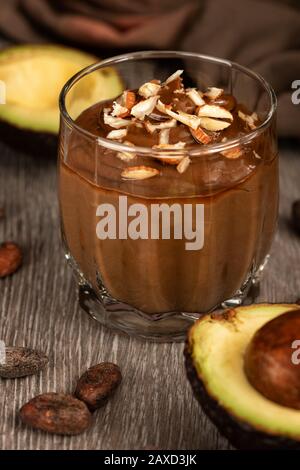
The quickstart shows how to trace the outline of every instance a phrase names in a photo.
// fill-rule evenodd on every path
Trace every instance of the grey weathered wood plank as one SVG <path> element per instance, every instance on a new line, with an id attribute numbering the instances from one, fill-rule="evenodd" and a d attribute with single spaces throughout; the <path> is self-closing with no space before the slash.
<path id="1" fill-rule="evenodd" d="M 75 287 L 70 270 L 65 263 L 59 236 L 58 208 L 56 196 L 56 173 L 54 161 L 43 159 L 38 160 L 17 154 L 0 145 L 0 206 L 4 203 L 7 216 L 0 224 L 0 240 L 14 239 L 23 246 L 25 255 L 24 266 L 13 276 L 0 281 L 0 339 L 11 345 L 25 345 L 42 349 L 49 354 L 51 361 L 49 366 L 40 376 L 10 381 L 0 380 L 0 449 L 138 449 L 151 446 L 163 449 L 228 449 L 229 445 L 202 413 L 193 397 L 185 375 L 182 352 L 183 344 L 153 344 L 118 335 L 100 326 L 89 318 L 77 305 Z M 87 433 L 77 437 L 52 436 L 25 428 L 18 420 L 17 412 L 21 405 L 36 394 L 48 391 L 72 392 L 77 376 L 90 365 L 104 360 L 116 361 L 122 369 L 124 377 L 123 384 L 111 402 L 95 414 L 95 423 Z M 300 198 L 300 155 L 294 150 L 288 149 L 283 152 L 281 164 L 281 202 L 279 230 L 274 243 L 272 256 L 262 283 L 260 300 L 277 301 L 292 301 L 300 297 L 300 240 L 290 229 L 288 222 L 291 202 L 296 198 Z"/>

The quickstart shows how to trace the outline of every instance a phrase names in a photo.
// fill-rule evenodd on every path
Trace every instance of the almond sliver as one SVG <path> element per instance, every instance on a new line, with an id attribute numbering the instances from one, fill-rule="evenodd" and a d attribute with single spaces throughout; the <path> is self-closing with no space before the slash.
<path id="1" fill-rule="evenodd" d="M 190 128 L 189 129 L 194 139 L 199 143 L 207 144 L 211 142 L 212 141 L 212 137 L 205 132 L 200 126 L 199 128 L 195 130 Z"/>
<path id="2" fill-rule="evenodd" d="M 162 129 L 159 134 L 159 144 L 169 144 L 169 141 L 170 129 Z"/>
<path id="3" fill-rule="evenodd" d="M 207 105 L 201 106 L 198 110 L 198 116 L 203 117 L 208 117 L 222 119 L 228 119 L 232 121 L 233 117 L 231 113 L 223 107 L 215 105 L 209 105 L 205 104 Z"/>
<path id="4" fill-rule="evenodd" d="M 226 151 L 221 152 L 222 155 L 229 159 L 236 159 L 240 157 L 243 153 L 243 152 L 241 147 L 237 147 Z"/>
<path id="5" fill-rule="evenodd" d="M 134 92 L 129 90 L 125 90 L 127 91 L 124 91 L 123 96 L 124 102 L 124 106 L 129 110 L 133 109 L 132 108 L 135 104 L 136 100 L 136 96 Z"/>
<path id="6" fill-rule="evenodd" d="M 232 124 L 228 122 L 215 119 L 206 117 L 202 117 L 201 120 L 201 127 L 202 127 L 207 130 L 215 132 L 223 130 L 227 128 Z"/>
<path id="7" fill-rule="evenodd" d="M 183 149 L 185 146 L 186 145 L 185 142 L 183 142 L 179 141 L 179 142 L 172 144 L 158 144 L 153 146 L 152 148 L 157 149 L 168 149 L 172 150 Z"/>
<path id="8" fill-rule="evenodd" d="M 148 97 L 156 96 L 159 92 L 161 88 L 161 85 L 155 83 L 149 82 L 148 82 L 144 84 L 139 88 L 139 94 L 145 98 L 150 98 Z"/>
<path id="9" fill-rule="evenodd" d="M 132 180 L 142 180 L 150 178 L 159 175 L 159 170 L 155 169 L 155 168 L 143 166 L 137 166 L 133 167 L 129 167 L 124 169 L 121 174 L 121 177 L 125 179 Z"/>
<path id="10" fill-rule="evenodd" d="M 224 92 L 224 90 L 220 88 L 214 87 L 208 87 L 204 94 L 207 97 L 211 100 L 215 100 L 219 98 Z"/>
<path id="11" fill-rule="evenodd" d="M 164 121 L 158 124 L 153 124 L 148 121 L 145 121 L 145 126 L 146 128 L 151 134 L 155 132 L 155 130 L 166 129 L 167 129 L 178 126 L 177 125 L 177 121 L 174 119 L 169 119 L 171 120 Z"/>
<path id="12" fill-rule="evenodd" d="M 103 115 L 104 123 L 109 126 L 114 128 L 117 129 L 128 126 L 133 123 L 129 120 L 127 120 L 109 115 L 105 113 Z"/>
<path id="13" fill-rule="evenodd" d="M 191 162 L 190 158 L 186 156 L 180 161 L 176 168 L 177 170 L 180 174 L 184 173 L 187 169 Z"/>
<path id="14" fill-rule="evenodd" d="M 128 162 L 132 160 L 136 157 L 136 153 L 132 152 L 128 152 L 124 151 L 125 152 L 117 152 L 117 157 L 123 161 L 124 161 Z M 133 147 L 134 147 L 134 144 L 132 142 L 128 141 L 124 141 L 123 143 L 128 146 Z"/>
<path id="15" fill-rule="evenodd" d="M 128 113 L 128 109 L 125 107 L 121 105 L 115 101 L 113 103 L 113 108 L 111 114 L 112 116 L 119 117 L 123 117 Z"/>
<path id="16" fill-rule="evenodd" d="M 166 85 L 171 82 L 177 79 L 183 72 L 183 70 L 178 70 L 171 75 L 165 80 L 164 85 Z"/>
<path id="17" fill-rule="evenodd" d="M 199 127 L 201 120 L 200 118 L 194 115 L 188 114 L 184 112 L 180 111 L 177 113 L 173 111 L 159 100 L 158 99 L 157 108 L 158 110 L 166 114 L 180 122 L 194 129 L 196 129 Z"/>
<path id="18" fill-rule="evenodd" d="M 117 130 L 113 130 L 108 133 L 106 137 L 108 139 L 116 140 L 121 139 L 127 135 L 127 129 L 119 129 Z"/>
<path id="19" fill-rule="evenodd" d="M 258 117 L 256 113 L 252 113 L 252 115 L 248 115 L 239 110 L 238 113 L 238 115 L 240 118 L 241 119 L 247 123 L 251 130 L 253 130 L 256 128 L 255 121 L 259 120 L 258 119 Z"/>
<path id="20" fill-rule="evenodd" d="M 200 93 L 194 88 L 187 90 L 186 94 L 196 106 L 201 106 L 205 105 L 205 102 L 202 97 Z"/>
<path id="21" fill-rule="evenodd" d="M 144 120 L 145 116 L 151 114 L 157 103 L 159 96 L 154 96 L 144 100 L 143 100 L 136 104 L 131 110 L 131 114 L 137 118 L 141 120 Z"/>

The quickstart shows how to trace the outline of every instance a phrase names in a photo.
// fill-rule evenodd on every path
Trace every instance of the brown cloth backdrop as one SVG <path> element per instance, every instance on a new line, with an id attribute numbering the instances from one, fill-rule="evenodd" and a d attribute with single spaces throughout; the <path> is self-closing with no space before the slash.
<path id="1" fill-rule="evenodd" d="M 16 41 L 25 42 L 42 42 L 57 41 L 95 51 L 101 56 L 126 50 L 149 49 L 174 49 L 199 52 L 233 60 L 245 65 L 260 73 L 273 85 L 279 100 L 278 124 L 280 136 L 289 137 L 300 137 L 300 105 L 293 105 L 291 99 L 292 92 L 291 83 L 296 79 L 300 80 L 300 9 L 292 7 L 300 4 L 299 0 L 282 1 L 260 0 L 1 0 L 0 9 L 0 33 Z"/>

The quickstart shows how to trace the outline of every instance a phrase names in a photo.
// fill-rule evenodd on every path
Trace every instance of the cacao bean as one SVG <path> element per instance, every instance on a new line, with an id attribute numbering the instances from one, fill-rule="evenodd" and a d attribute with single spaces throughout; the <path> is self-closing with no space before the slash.
<path id="1" fill-rule="evenodd" d="M 75 435 L 83 432 L 91 425 L 91 414 L 85 404 L 71 395 L 67 395 L 59 393 L 46 393 L 37 396 L 24 405 L 20 411 L 20 417 L 23 423 L 31 427 L 45 431 L 50 433 L 70 435 Z"/>
<path id="2" fill-rule="evenodd" d="M 0 278 L 13 274 L 22 264 L 22 252 L 20 248 L 16 243 L 12 242 L 5 242 L 0 245 Z"/>
<path id="3" fill-rule="evenodd" d="M 75 394 L 80 400 L 84 401 L 90 410 L 93 411 L 103 406 L 113 394 L 121 382 L 122 378 L 121 372 L 118 366 L 112 363 L 101 363 L 91 367 L 79 378 L 75 392 Z"/>
<path id="4" fill-rule="evenodd" d="M 47 356 L 43 353 L 29 348 L 19 347 L 7 347 L 5 350 L 5 354 L 6 356 L 4 364 L 0 364 L 0 377 L 5 378 L 16 378 L 36 374 L 46 367 L 48 360 Z"/>

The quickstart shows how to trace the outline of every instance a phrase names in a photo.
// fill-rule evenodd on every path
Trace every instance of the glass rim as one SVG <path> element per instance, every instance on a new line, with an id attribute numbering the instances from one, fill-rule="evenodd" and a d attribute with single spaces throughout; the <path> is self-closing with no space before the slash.
<path id="1" fill-rule="evenodd" d="M 61 117 L 75 130 L 91 140 L 96 141 L 97 144 L 109 149 L 119 152 L 138 153 L 153 157 L 160 155 L 170 156 L 170 149 L 154 149 L 151 147 L 131 146 L 99 136 L 83 128 L 74 121 L 66 109 L 66 98 L 68 93 L 71 89 L 80 79 L 97 70 L 108 67 L 112 67 L 117 64 L 134 60 L 167 58 L 198 59 L 208 62 L 227 66 L 233 69 L 238 70 L 251 77 L 260 83 L 267 93 L 270 100 L 270 106 L 268 114 L 262 123 L 256 128 L 250 131 L 245 135 L 222 142 L 203 145 L 198 148 L 188 149 L 171 149 L 172 156 L 185 154 L 191 156 L 195 156 L 216 153 L 228 150 L 240 145 L 244 145 L 250 142 L 258 136 L 269 126 L 277 108 L 277 100 L 275 92 L 269 83 L 259 74 L 233 61 L 212 56 L 191 52 L 167 50 L 150 50 L 128 53 L 119 55 L 108 58 L 90 65 L 84 68 L 71 77 L 65 84 L 62 89 L 59 96 L 59 106 Z"/>

